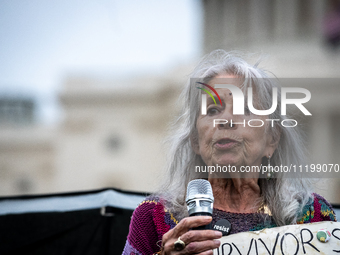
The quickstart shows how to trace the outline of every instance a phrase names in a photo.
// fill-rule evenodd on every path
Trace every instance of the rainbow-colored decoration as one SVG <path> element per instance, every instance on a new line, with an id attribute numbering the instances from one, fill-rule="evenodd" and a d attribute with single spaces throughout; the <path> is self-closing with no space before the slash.
<path id="1" fill-rule="evenodd" d="M 222 102 L 220 97 L 216 90 L 211 86 L 207 84 L 201 82 L 197 82 L 197 83 L 205 86 L 214 92 L 218 98 L 221 105 L 222 105 Z M 206 92 L 213 100 L 215 104 L 216 105 L 217 105 L 216 101 L 212 94 L 207 90 L 203 88 L 197 87 L 197 88 L 202 90 Z"/>

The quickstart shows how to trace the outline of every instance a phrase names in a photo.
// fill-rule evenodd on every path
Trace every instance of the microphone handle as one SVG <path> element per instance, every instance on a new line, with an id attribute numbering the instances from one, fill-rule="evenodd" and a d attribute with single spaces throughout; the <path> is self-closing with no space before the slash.
<path id="1" fill-rule="evenodd" d="M 209 224 L 201 226 L 194 228 L 191 229 L 193 230 L 211 230 L 212 228 L 212 223 L 210 222 Z M 213 216 L 209 213 L 205 212 L 200 212 L 192 214 L 189 216 Z"/>

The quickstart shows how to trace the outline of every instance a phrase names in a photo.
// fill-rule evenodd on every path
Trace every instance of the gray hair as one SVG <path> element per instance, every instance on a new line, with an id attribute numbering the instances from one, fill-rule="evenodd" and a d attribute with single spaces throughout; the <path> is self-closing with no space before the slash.
<path id="1" fill-rule="evenodd" d="M 166 173 L 158 193 L 165 200 L 167 209 L 175 213 L 179 219 L 188 215 L 185 202 L 186 188 L 189 182 L 200 177 L 194 170 L 197 165 L 205 165 L 201 157 L 193 151 L 190 139 L 197 134 L 196 121 L 199 115 L 201 90 L 192 85 L 192 79 L 189 79 L 181 96 L 184 103 L 181 114 L 174 122 L 171 129 L 172 135 L 167 141 L 169 152 Z M 215 50 L 203 58 L 194 70 L 190 78 L 198 78 L 206 82 L 220 74 L 230 74 L 244 78 L 243 89 L 246 93 L 246 88 L 255 84 L 261 86 L 253 87 L 263 110 L 271 108 L 272 88 L 278 86 L 265 70 L 258 68 L 258 64 L 251 65 L 246 62 L 242 54 L 235 52 L 227 52 L 223 50 Z M 269 180 L 262 178 L 258 179 L 263 201 L 270 210 L 277 225 L 283 225 L 295 223 L 303 207 L 311 196 L 310 184 L 307 178 L 286 178 L 285 173 L 275 173 L 276 177 Z M 272 129 L 265 129 L 275 137 L 281 137 L 277 148 L 271 158 L 271 165 L 276 166 L 300 165 L 306 162 L 306 152 L 303 140 L 303 134 L 296 128 L 283 128 L 279 125 L 275 125 Z M 289 117 L 280 115 L 281 96 L 278 88 L 278 109 L 270 115 L 270 119 L 277 119 L 281 121 Z"/>

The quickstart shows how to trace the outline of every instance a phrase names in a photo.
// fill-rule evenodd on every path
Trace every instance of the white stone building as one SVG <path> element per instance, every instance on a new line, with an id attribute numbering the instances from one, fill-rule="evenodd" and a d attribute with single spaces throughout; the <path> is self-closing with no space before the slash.
<path id="1" fill-rule="evenodd" d="M 54 129 L 32 126 L 2 126 L 0 136 L 0 195 L 6 195 L 59 192 L 113 187 L 138 191 L 153 191 L 164 162 L 162 142 L 165 138 L 168 121 L 176 115 L 177 98 L 188 74 L 195 63 L 188 67 L 182 67 L 163 77 L 152 77 L 118 80 L 93 79 L 85 77 L 68 77 L 59 96 L 63 112 L 62 122 Z M 340 60 L 338 55 L 324 47 L 321 28 L 323 18 L 330 5 L 328 1 L 311 0 L 307 1 L 254 0 L 230 1 L 204 0 L 202 4 L 204 12 L 204 23 L 203 52 L 207 53 L 213 49 L 222 48 L 228 50 L 244 50 L 270 55 L 261 64 L 280 78 L 340 78 L 339 66 Z M 340 107 L 339 103 L 340 85 L 327 85 L 324 79 L 307 84 L 312 92 L 312 99 L 308 106 L 314 117 L 304 120 L 312 159 L 316 163 L 340 163 L 340 139 L 338 133 L 340 126 Z M 325 180 L 318 183 L 320 193 L 325 195 L 331 202 L 340 203 L 339 192 L 339 180 Z"/>

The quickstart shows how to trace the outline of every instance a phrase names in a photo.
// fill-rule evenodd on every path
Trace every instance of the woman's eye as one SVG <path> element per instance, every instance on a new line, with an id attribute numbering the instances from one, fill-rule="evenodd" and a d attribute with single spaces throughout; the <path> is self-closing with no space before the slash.
<path id="1" fill-rule="evenodd" d="M 210 108 L 207 110 L 207 114 L 211 116 L 219 113 L 219 110 L 216 108 Z"/>

